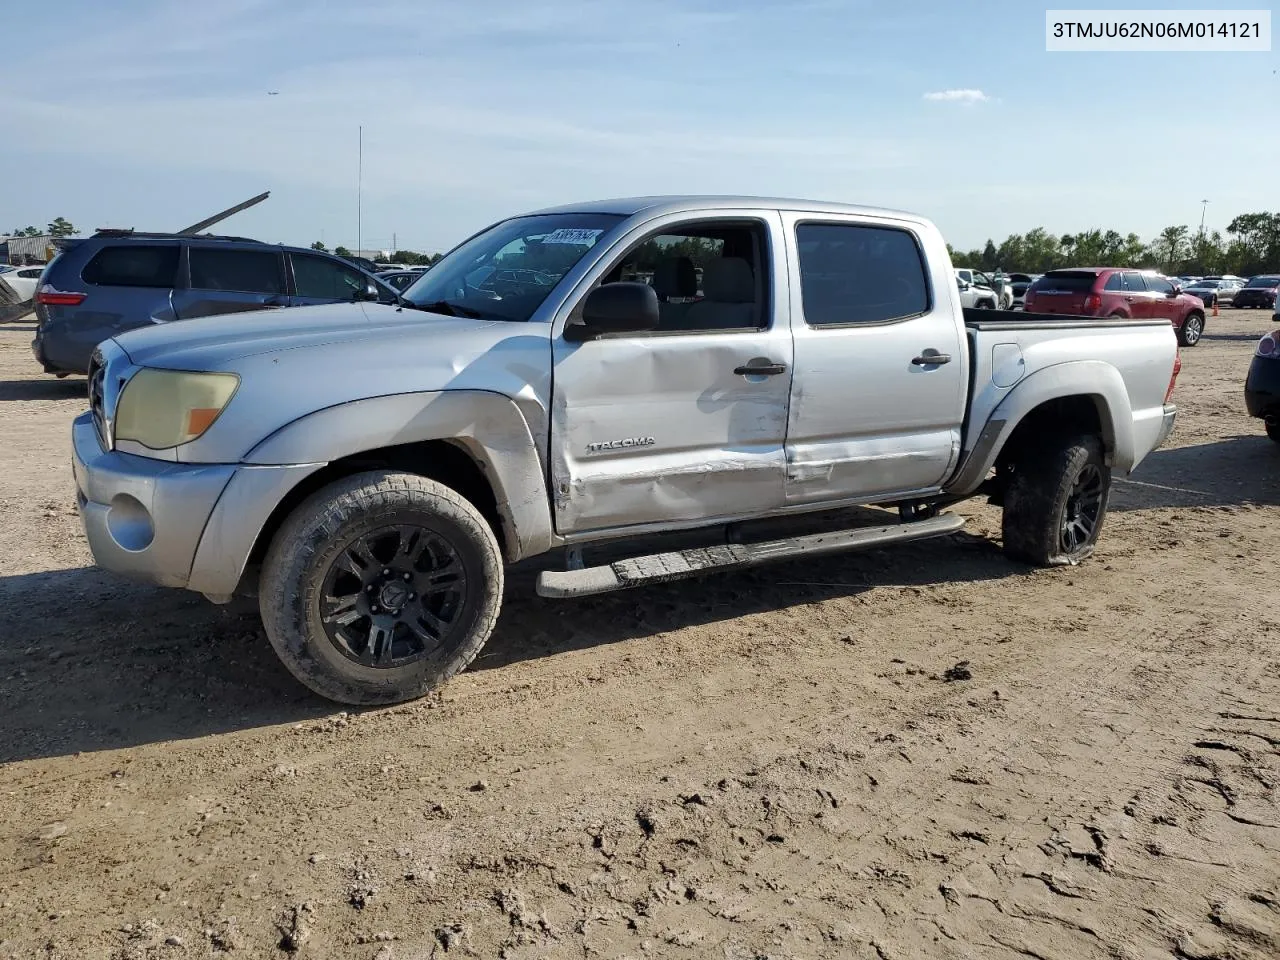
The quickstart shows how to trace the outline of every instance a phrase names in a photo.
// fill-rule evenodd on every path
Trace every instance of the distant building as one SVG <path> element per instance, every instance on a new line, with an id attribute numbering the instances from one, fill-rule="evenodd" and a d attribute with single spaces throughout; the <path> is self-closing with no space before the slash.
<path id="1" fill-rule="evenodd" d="M 46 263 L 56 255 L 55 238 L 50 235 L 40 235 L 32 237 L 27 236 L 0 238 L 0 261 L 6 264 L 21 265 L 31 263 Z"/>

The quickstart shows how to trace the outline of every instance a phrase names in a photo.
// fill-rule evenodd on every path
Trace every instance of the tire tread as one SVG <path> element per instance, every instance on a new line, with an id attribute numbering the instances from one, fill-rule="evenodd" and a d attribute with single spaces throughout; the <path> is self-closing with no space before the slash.
<path id="1" fill-rule="evenodd" d="M 414 474 L 382 470 L 357 474 L 330 484 L 303 501 L 283 523 L 269 547 L 263 564 L 260 611 L 269 640 L 284 664 L 297 679 L 318 694 L 343 703 L 365 705 L 396 703 L 420 696 L 449 680 L 473 661 L 492 632 L 500 611 L 503 588 L 503 568 L 499 546 L 492 530 L 476 508 L 448 486 Z M 459 647 L 451 652 L 438 670 L 427 672 L 414 684 L 355 682 L 341 676 L 310 652 L 305 607 L 311 591 L 300 597 L 298 588 L 310 560 L 352 520 L 383 514 L 390 516 L 407 506 L 424 507 L 458 526 L 479 550 L 489 588 L 483 591 L 470 632 Z"/>

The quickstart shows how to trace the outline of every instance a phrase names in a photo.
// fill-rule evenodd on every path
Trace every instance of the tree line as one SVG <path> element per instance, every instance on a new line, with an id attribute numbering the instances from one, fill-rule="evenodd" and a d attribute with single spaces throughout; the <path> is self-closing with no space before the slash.
<path id="1" fill-rule="evenodd" d="M 410 250 L 397 250 L 391 254 L 389 262 L 406 265 L 432 265 L 444 257 L 442 253 L 421 253 Z M 339 257 L 352 257 L 352 251 L 344 246 L 340 245 L 334 248 L 332 252 Z M 323 252 L 328 252 L 328 248 L 319 240 L 310 245 L 311 249 Z"/>
<path id="2" fill-rule="evenodd" d="M 35 237 L 43 235 L 49 235 L 56 238 L 72 236 L 80 232 L 71 222 L 60 216 L 49 223 L 43 231 L 34 225 L 29 225 L 25 227 L 16 228 L 10 232 L 9 237 Z"/>
<path id="3" fill-rule="evenodd" d="M 1072 266 L 1104 266 L 1155 269 L 1167 274 L 1217 275 L 1232 274 L 1248 277 L 1261 273 L 1280 272 L 1280 213 L 1241 213 L 1228 224 L 1225 231 L 1194 231 L 1186 225 L 1168 226 L 1150 241 L 1143 241 L 1138 234 L 1096 229 L 1057 236 L 1038 226 L 1024 234 L 1010 235 L 998 246 L 989 238 L 983 248 L 960 252 L 948 246 L 954 266 L 986 270 L 1023 271 L 1035 273 Z"/>

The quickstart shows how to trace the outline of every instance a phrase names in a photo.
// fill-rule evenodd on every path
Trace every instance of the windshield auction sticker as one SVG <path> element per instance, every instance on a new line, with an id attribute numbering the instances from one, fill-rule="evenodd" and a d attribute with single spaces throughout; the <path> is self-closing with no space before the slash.
<path id="1" fill-rule="evenodd" d="M 1053 52 L 1271 52 L 1271 10 L 1046 10 L 1046 50 Z"/>
<path id="2" fill-rule="evenodd" d="M 544 244 L 556 244 L 593 245 L 603 231 L 599 229 L 579 228 L 560 228 L 544 236 L 540 241 Z"/>

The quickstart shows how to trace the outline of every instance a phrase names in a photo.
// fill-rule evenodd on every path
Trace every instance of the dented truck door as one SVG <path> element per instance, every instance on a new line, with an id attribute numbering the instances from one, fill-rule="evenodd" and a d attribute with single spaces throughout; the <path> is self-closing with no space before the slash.
<path id="1" fill-rule="evenodd" d="M 783 212 L 791 245 L 791 314 L 797 370 L 789 412 L 787 505 L 880 499 L 938 490 L 958 458 L 967 396 L 968 356 L 953 274 L 939 268 L 950 259 L 937 232 L 906 220 Z"/>
<path id="2" fill-rule="evenodd" d="M 661 322 L 654 331 L 570 343 L 559 328 L 553 341 L 554 359 L 551 451 L 555 528 L 562 534 L 686 521 L 699 524 L 779 509 L 784 500 L 784 443 L 793 369 L 785 259 L 779 242 L 781 222 L 775 211 L 702 211 L 651 219 L 626 234 L 581 286 L 569 306 L 574 311 L 593 285 L 622 280 L 648 281 L 659 295 Z"/>

